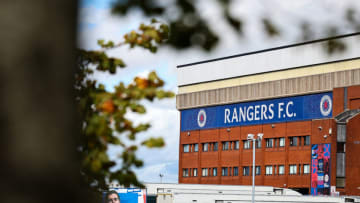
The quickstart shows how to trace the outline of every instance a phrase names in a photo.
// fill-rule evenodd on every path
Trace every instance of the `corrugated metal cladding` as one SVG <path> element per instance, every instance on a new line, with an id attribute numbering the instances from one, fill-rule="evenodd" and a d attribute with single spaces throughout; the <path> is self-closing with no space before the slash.
<path id="1" fill-rule="evenodd" d="M 278 97 L 283 97 L 291 95 L 296 95 L 320 92 L 331 91 L 335 88 L 356 85 L 360 85 L 360 67 L 357 69 L 341 71 L 308 76 L 281 80 L 264 82 L 252 84 L 236 86 L 218 89 L 217 89 L 181 94 L 176 95 L 176 101 L 177 109 L 181 110 L 182 109 L 194 108 L 198 107 L 233 103 L 254 100 L 266 99 Z"/>

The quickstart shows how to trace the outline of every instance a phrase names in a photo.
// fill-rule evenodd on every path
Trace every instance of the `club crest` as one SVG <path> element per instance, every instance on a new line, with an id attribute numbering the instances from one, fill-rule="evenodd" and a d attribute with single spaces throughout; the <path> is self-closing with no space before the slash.
<path id="1" fill-rule="evenodd" d="M 204 109 L 201 109 L 198 113 L 197 120 L 198 126 L 202 128 L 203 127 L 205 126 L 206 122 L 206 113 Z"/>
<path id="2" fill-rule="evenodd" d="M 327 116 L 331 113 L 332 109 L 332 102 L 330 96 L 326 95 L 325 95 L 321 98 L 320 105 L 320 109 L 321 113 L 323 116 Z"/>

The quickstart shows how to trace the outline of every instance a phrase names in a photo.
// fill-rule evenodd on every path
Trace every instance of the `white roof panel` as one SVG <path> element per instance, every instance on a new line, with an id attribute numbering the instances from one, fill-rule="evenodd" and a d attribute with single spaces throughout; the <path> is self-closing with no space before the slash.
<path id="1" fill-rule="evenodd" d="M 335 38 L 331 38 L 330 40 L 338 40 L 344 43 L 347 47 L 346 51 L 342 52 L 337 52 L 329 55 L 324 49 L 327 45 L 329 39 L 325 39 L 282 47 L 265 50 L 233 56 L 213 60 L 178 66 L 178 86 L 183 86 L 200 83 L 225 79 L 244 76 L 268 72 L 278 71 L 307 66 L 351 59 L 359 57 L 360 50 L 360 46 L 356 46 L 360 41 L 360 33 L 355 33 L 355 34 L 340 36 Z"/>

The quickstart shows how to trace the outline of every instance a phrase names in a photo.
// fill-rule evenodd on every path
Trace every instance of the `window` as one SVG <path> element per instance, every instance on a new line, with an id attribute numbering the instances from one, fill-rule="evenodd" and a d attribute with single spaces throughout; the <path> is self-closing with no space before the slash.
<path id="1" fill-rule="evenodd" d="M 310 145 L 310 136 L 305 136 L 304 139 L 304 145 L 306 146 Z"/>
<path id="2" fill-rule="evenodd" d="M 297 166 L 295 163 L 294 165 L 290 165 L 290 174 L 296 174 L 297 172 Z"/>
<path id="3" fill-rule="evenodd" d="M 189 170 L 187 169 L 183 169 L 183 177 L 188 177 L 189 175 Z"/>
<path id="4" fill-rule="evenodd" d="M 250 170 L 249 166 L 244 166 L 243 169 L 243 176 L 249 176 L 250 174 Z"/>
<path id="5" fill-rule="evenodd" d="M 203 152 L 207 152 L 208 150 L 208 143 L 204 143 L 202 144 L 203 146 Z"/>
<path id="6" fill-rule="evenodd" d="M 280 165 L 278 166 L 279 170 L 279 174 L 278 172 L 279 175 L 284 175 L 285 173 L 284 168 L 285 170 L 284 165 Z"/>
<path id="7" fill-rule="evenodd" d="M 228 168 L 227 167 L 223 167 L 222 170 L 222 176 L 228 176 Z"/>
<path id="8" fill-rule="evenodd" d="M 189 152 L 190 146 L 189 148 L 189 144 L 184 144 L 183 146 L 183 150 L 185 153 Z"/>
<path id="9" fill-rule="evenodd" d="M 260 166 L 256 166 L 255 169 L 255 175 L 260 175 L 261 173 L 261 167 Z"/>
<path id="10" fill-rule="evenodd" d="M 243 143 L 244 149 L 250 149 L 250 140 L 244 140 Z"/>
<path id="11" fill-rule="evenodd" d="M 279 147 L 284 147 L 285 145 L 285 138 L 283 137 L 279 139 Z"/>
<path id="12" fill-rule="evenodd" d="M 346 151 L 346 143 L 344 142 L 337 142 L 337 153 L 345 153 Z"/>
<path id="13" fill-rule="evenodd" d="M 239 141 L 235 141 L 235 144 L 234 149 L 237 150 L 239 149 Z"/>
<path id="14" fill-rule="evenodd" d="M 217 176 L 217 168 L 213 168 L 213 176 Z"/>
<path id="15" fill-rule="evenodd" d="M 309 174 L 310 172 L 310 165 L 308 164 L 304 164 L 303 168 L 304 166 L 304 171 L 303 169 L 304 173 L 305 174 Z"/>
<path id="16" fill-rule="evenodd" d="M 266 166 L 266 175 L 272 175 L 272 166 Z"/>
<path id="17" fill-rule="evenodd" d="M 297 146 L 298 144 L 298 137 L 292 137 L 288 138 L 290 139 L 290 146 Z"/>
<path id="18" fill-rule="evenodd" d="M 269 139 L 266 139 L 266 148 L 272 148 L 273 146 L 273 140 L 275 139 L 271 138 L 267 138 Z"/>
<path id="19" fill-rule="evenodd" d="M 218 142 L 215 142 L 213 145 L 213 151 L 218 151 Z"/>
<path id="20" fill-rule="evenodd" d="M 202 168 L 202 176 L 208 176 L 208 168 Z"/>
<path id="21" fill-rule="evenodd" d="M 228 150 L 229 150 L 229 144 L 230 144 L 227 140 L 226 142 L 222 142 L 222 150 L 225 150 L 223 151 Z"/>
<path id="22" fill-rule="evenodd" d="M 239 175 L 238 172 L 238 167 L 233 167 L 233 176 L 238 176 Z"/>
<path id="23" fill-rule="evenodd" d="M 198 152 L 198 144 L 194 144 L 194 152 Z"/>
<path id="24" fill-rule="evenodd" d="M 256 140 L 256 144 L 255 147 L 257 148 L 261 148 L 261 140 Z"/>
<path id="25" fill-rule="evenodd" d="M 193 176 L 196 177 L 197 175 L 197 168 L 194 168 L 193 171 Z"/>

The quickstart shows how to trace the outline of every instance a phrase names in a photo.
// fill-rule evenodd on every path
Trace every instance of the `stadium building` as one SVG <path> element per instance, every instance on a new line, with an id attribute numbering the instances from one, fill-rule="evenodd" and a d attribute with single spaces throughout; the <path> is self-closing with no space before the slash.
<path id="1" fill-rule="evenodd" d="M 323 195 L 337 194 L 352 195 L 360 195 L 360 163 L 359 159 L 360 147 L 360 45 L 360 34 L 352 34 L 271 49 L 178 66 L 178 81 L 177 108 L 181 113 L 179 146 L 179 183 L 234 185 L 252 185 L 252 158 L 253 141 L 248 139 L 248 134 L 258 135 L 263 134 L 262 139 L 256 140 L 255 185 L 261 185 L 294 189 L 304 194 Z M 337 51 L 346 46 L 345 51 Z"/>

